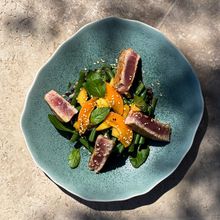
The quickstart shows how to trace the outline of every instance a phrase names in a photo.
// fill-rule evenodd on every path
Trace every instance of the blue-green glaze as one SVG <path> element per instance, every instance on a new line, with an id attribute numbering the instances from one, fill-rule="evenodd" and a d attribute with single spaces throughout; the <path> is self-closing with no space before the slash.
<path id="1" fill-rule="evenodd" d="M 199 82 L 191 66 L 177 48 L 171 43 L 157 30 L 141 22 L 110 17 L 87 25 L 78 32 L 61 46 L 39 72 L 33 84 L 27 97 L 21 122 L 24 135 L 29 149 L 33 158 L 39 167 L 56 183 L 70 192 L 86 200 L 99 201 L 109 201 L 124 200 L 147 192 L 173 172 L 182 160 L 190 148 L 203 113 L 203 99 Z M 171 124 L 172 130 L 171 142 L 163 147 L 150 147 L 150 156 L 144 165 L 137 169 L 131 166 L 129 160 L 121 167 L 98 175 L 88 169 L 87 163 L 90 156 L 87 151 L 83 150 L 80 166 L 73 170 L 68 167 L 67 157 L 71 148 L 71 144 L 57 132 L 48 120 L 47 116 L 50 111 L 43 98 L 45 93 L 52 89 L 61 93 L 65 92 L 68 82 L 77 80 L 80 69 L 94 67 L 93 63 L 101 58 L 113 64 L 121 49 L 130 47 L 138 52 L 142 59 L 143 78 L 146 85 L 152 85 L 159 100 L 156 110 L 156 118 Z"/>

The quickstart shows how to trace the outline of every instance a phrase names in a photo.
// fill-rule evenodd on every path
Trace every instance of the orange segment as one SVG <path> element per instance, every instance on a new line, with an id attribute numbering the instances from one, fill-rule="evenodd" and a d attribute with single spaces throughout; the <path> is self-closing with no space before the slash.
<path id="1" fill-rule="evenodd" d="M 121 96 L 115 89 L 115 88 L 108 83 L 106 83 L 106 93 L 105 98 L 108 102 L 109 106 L 112 107 L 113 110 L 117 113 L 121 115 L 123 114 L 124 108 L 123 100 Z"/>
<path id="2" fill-rule="evenodd" d="M 97 103 L 97 107 L 100 108 L 105 107 L 109 107 L 108 101 L 107 100 L 103 98 L 99 98 L 96 102 Z"/>
<path id="3" fill-rule="evenodd" d="M 118 139 L 125 147 L 127 147 L 131 144 L 133 136 L 133 133 L 131 128 L 124 123 L 124 118 L 120 115 L 116 113 L 112 112 L 111 111 L 105 120 L 105 122 L 117 130 L 119 134 Z"/>
<path id="4" fill-rule="evenodd" d="M 89 100 L 84 103 L 79 113 L 78 119 L 79 127 L 79 133 L 80 135 L 84 133 L 85 133 L 86 130 L 89 124 L 89 121 L 91 113 L 95 107 L 96 105 L 96 98 L 93 98 Z"/>
<path id="5" fill-rule="evenodd" d="M 125 118 L 126 118 L 130 110 L 129 106 L 126 104 L 125 106 L 124 104 L 124 108 L 123 115 L 121 115 Z"/>
<path id="6" fill-rule="evenodd" d="M 76 121 L 73 126 L 78 132 L 79 129 L 79 123 L 80 122 Z"/>
<path id="7" fill-rule="evenodd" d="M 118 138 L 119 138 L 119 134 L 120 135 L 117 129 L 113 127 L 112 130 L 112 136 Z"/>
<path id="8" fill-rule="evenodd" d="M 114 86 L 114 78 L 112 78 L 110 82 L 110 85 L 113 86 Z"/>
<path id="9" fill-rule="evenodd" d="M 77 98 L 77 102 L 82 106 L 84 105 L 88 98 L 88 96 L 87 92 L 85 88 L 81 88 L 79 94 Z"/>
<path id="10" fill-rule="evenodd" d="M 96 131 L 99 131 L 107 129 L 111 127 L 109 124 L 104 121 L 104 122 L 99 125 L 96 129 Z"/>

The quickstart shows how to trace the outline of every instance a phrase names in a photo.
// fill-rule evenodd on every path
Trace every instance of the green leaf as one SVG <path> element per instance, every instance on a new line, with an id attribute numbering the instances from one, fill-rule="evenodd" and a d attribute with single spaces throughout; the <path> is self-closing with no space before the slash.
<path id="1" fill-rule="evenodd" d="M 100 123 L 106 118 L 110 111 L 110 108 L 106 107 L 102 107 L 104 108 L 97 108 L 91 113 L 90 120 L 93 125 L 96 125 Z"/>
<path id="2" fill-rule="evenodd" d="M 148 158 L 150 150 L 148 145 L 147 147 L 141 149 L 139 145 L 138 151 L 137 149 L 137 154 L 134 156 L 130 156 L 130 161 L 133 167 L 136 168 L 140 167 L 146 160 Z"/>
<path id="3" fill-rule="evenodd" d="M 141 111 L 145 112 L 145 114 L 148 110 L 148 106 L 144 100 L 144 99 L 140 97 L 135 95 L 134 98 L 134 103 L 137 107 L 141 109 Z"/>
<path id="4" fill-rule="evenodd" d="M 102 68 L 102 67 L 100 68 L 99 68 L 93 71 L 89 71 L 87 75 L 86 80 L 89 81 L 100 79 L 102 79 L 104 81 L 110 81 L 111 78 L 109 78 L 109 74 L 105 71 L 107 70 Z"/>
<path id="5" fill-rule="evenodd" d="M 106 86 L 103 80 L 99 78 L 100 79 L 90 80 L 85 83 L 85 88 L 89 94 L 89 95 L 94 97 L 98 97 L 100 98 L 105 96 L 106 88 Z"/>
<path id="6" fill-rule="evenodd" d="M 73 133 L 75 133 L 75 131 L 70 129 L 63 124 L 63 123 L 59 121 L 55 115 L 49 114 L 48 113 L 48 117 L 50 121 L 56 129 L 59 129 L 57 130 Z"/>
<path id="7" fill-rule="evenodd" d="M 97 71 L 89 71 L 86 77 L 87 82 L 88 81 L 91 81 L 99 79 L 101 79 L 101 73 Z"/>
<path id="8" fill-rule="evenodd" d="M 80 150 L 81 149 L 78 149 L 74 148 L 71 152 L 68 157 L 68 163 L 71 168 L 75 168 L 78 167 L 79 164 L 81 159 Z"/>

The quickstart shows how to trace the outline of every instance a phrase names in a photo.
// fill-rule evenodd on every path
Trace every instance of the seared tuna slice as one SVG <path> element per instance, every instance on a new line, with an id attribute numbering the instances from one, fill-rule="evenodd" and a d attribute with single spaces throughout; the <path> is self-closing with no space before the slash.
<path id="1" fill-rule="evenodd" d="M 58 119 L 64 122 L 69 122 L 74 115 L 78 112 L 77 109 L 68 102 L 61 96 L 55 91 L 53 89 L 46 94 L 44 98 L 45 100 L 48 104 L 52 110 L 56 115 Z"/>
<path id="2" fill-rule="evenodd" d="M 92 155 L 91 156 L 89 163 L 89 168 L 97 173 L 98 172 L 102 169 L 106 162 L 115 144 L 115 142 L 114 141 L 107 138 L 102 135 L 99 135 L 96 140 L 95 145 L 95 147 Z"/>
<path id="3" fill-rule="evenodd" d="M 134 131 L 136 131 L 142 135 L 153 140 L 161 141 L 165 141 L 169 142 L 170 140 L 171 128 L 168 124 L 164 124 L 140 112 L 136 112 L 130 111 L 129 114 L 125 120 L 125 124 L 129 125 Z"/>
<path id="4" fill-rule="evenodd" d="M 123 50 L 120 55 L 117 67 L 117 71 L 114 80 L 114 86 L 117 90 L 119 93 L 124 94 L 129 90 L 133 82 L 137 68 L 138 63 L 140 58 L 140 56 L 130 48 L 129 49 Z"/>

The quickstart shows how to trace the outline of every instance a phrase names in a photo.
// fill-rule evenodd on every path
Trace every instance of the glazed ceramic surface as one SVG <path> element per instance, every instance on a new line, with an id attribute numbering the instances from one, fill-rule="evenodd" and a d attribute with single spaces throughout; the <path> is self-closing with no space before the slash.
<path id="1" fill-rule="evenodd" d="M 86 200 L 99 201 L 109 201 L 124 200 L 147 192 L 168 176 L 175 170 L 191 147 L 197 129 L 203 113 L 203 100 L 199 82 L 189 63 L 179 50 L 166 39 L 164 35 L 155 29 L 141 22 L 111 17 L 86 25 L 62 45 L 38 73 L 27 97 L 22 117 L 21 124 L 27 145 L 34 160 L 37 164 L 54 182 L 70 192 Z M 47 116 L 50 110 L 44 100 L 44 94 L 53 88 L 61 94 L 65 92 L 68 82 L 77 80 L 79 71 L 85 68 L 94 68 L 94 62 L 101 59 L 113 64 L 121 49 L 130 47 L 138 52 L 142 59 L 143 80 L 145 84 L 151 86 L 159 100 L 156 110 L 156 118 L 164 122 L 170 123 L 172 130 L 171 142 L 164 147 L 154 142 L 150 148 L 150 154 L 144 165 L 137 169 L 132 167 L 129 160 L 117 167 L 112 166 L 109 170 L 98 175 L 88 169 L 89 153 L 84 148 L 81 152 L 82 158 L 79 168 L 73 170 L 69 168 L 67 158 L 72 146 L 68 140 L 61 136 L 48 120 Z"/>

